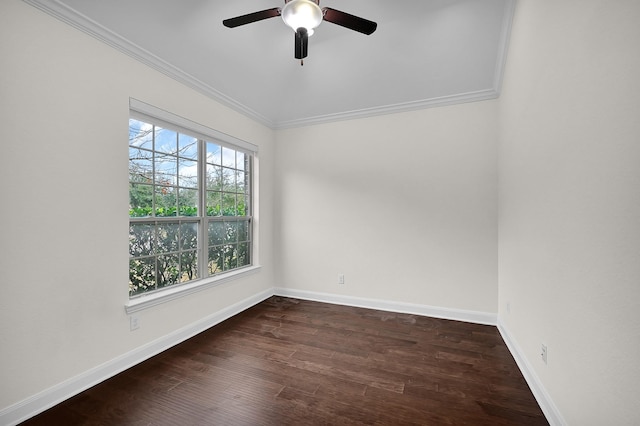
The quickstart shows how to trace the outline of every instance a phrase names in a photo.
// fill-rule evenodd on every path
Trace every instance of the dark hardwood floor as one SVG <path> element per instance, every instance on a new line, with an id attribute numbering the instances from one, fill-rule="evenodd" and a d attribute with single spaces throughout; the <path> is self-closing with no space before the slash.
<path id="1" fill-rule="evenodd" d="M 274 297 L 94 387 L 27 421 L 24 425 L 348 425 L 354 424 L 379 425 L 544 425 L 548 424 L 508 350 L 495 327 L 278 297 Z"/>

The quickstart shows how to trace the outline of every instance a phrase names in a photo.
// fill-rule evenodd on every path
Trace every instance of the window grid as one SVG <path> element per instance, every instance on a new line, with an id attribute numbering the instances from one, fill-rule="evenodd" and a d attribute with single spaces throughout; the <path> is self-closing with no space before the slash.
<path id="1" fill-rule="evenodd" d="M 252 237 L 251 196 L 251 155 L 217 143 L 196 138 L 183 133 L 130 118 L 129 156 L 130 208 L 130 297 L 156 291 L 166 287 L 184 283 L 251 265 Z"/>

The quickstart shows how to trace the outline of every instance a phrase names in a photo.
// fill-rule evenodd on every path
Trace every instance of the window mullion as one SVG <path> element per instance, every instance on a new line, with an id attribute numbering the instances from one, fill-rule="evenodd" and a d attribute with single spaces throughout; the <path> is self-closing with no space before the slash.
<path id="1" fill-rule="evenodd" d="M 157 186 L 156 177 L 157 176 L 156 169 L 156 162 L 157 158 L 156 145 L 156 127 L 154 124 L 152 127 L 152 134 L 151 132 L 152 138 L 152 175 L 151 179 L 152 185 L 152 191 L 151 195 L 152 199 L 152 216 L 156 216 L 157 207 L 156 202 L 156 184 Z"/>
<path id="2" fill-rule="evenodd" d="M 207 277 L 207 271 L 208 255 L 207 251 L 208 243 L 206 199 L 206 141 L 199 139 L 198 142 L 198 214 L 199 218 L 198 241 L 198 273 L 199 277 L 203 278 Z"/>

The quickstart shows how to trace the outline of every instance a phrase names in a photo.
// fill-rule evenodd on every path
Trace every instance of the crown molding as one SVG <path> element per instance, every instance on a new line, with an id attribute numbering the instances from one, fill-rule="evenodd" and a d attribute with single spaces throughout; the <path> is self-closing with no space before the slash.
<path id="1" fill-rule="evenodd" d="M 343 112 L 294 120 L 278 122 L 273 129 L 282 129 L 307 126 L 331 122 L 384 115 L 436 107 L 494 99 L 498 97 L 499 93 L 495 88 L 459 94 L 402 103 L 390 105 Z"/>
<path id="2" fill-rule="evenodd" d="M 514 14 L 517 0 L 506 0 L 505 5 L 496 61 L 495 70 L 492 87 L 487 89 L 452 95 L 370 108 L 304 118 L 295 120 L 281 121 L 274 123 L 273 128 L 277 130 L 291 128 L 308 126 L 338 121 L 371 117 L 381 115 L 391 114 L 436 107 L 447 106 L 465 103 L 495 99 L 499 97 L 501 91 Z"/>
<path id="3" fill-rule="evenodd" d="M 274 128 L 275 124 L 271 120 L 187 73 L 127 39 L 106 28 L 95 21 L 64 4 L 58 0 L 22 0 L 25 2 L 91 36 L 142 63 L 195 90 L 236 111 L 270 128 Z"/>
<path id="4" fill-rule="evenodd" d="M 500 94 L 516 0 L 507 0 L 505 10 L 492 88 L 471 92 L 402 103 L 374 107 L 291 120 L 274 121 L 230 97 L 123 37 L 104 27 L 95 21 L 71 8 L 58 0 L 22 0 L 25 2 L 101 41 L 121 52 L 175 80 L 263 125 L 275 130 L 314 125 L 332 122 L 405 112 L 416 110 L 498 98 Z"/>

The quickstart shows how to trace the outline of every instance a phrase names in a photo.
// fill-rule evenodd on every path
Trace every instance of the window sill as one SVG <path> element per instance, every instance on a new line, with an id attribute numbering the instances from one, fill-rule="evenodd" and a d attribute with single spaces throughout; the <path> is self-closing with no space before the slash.
<path id="1" fill-rule="evenodd" d="M 194 283 L 186 284 L 171 288 L 155 293 L 134 298 L 130 300 L 125 306 L 126 313 L 129 314 L 136 312 L 186 296 L 191 294 L 205 290 L 224 283 L 254 274 L 260 270 L 261 266 L 255 265 L 226 273 L 223 275 L 207 278 Z"/>

